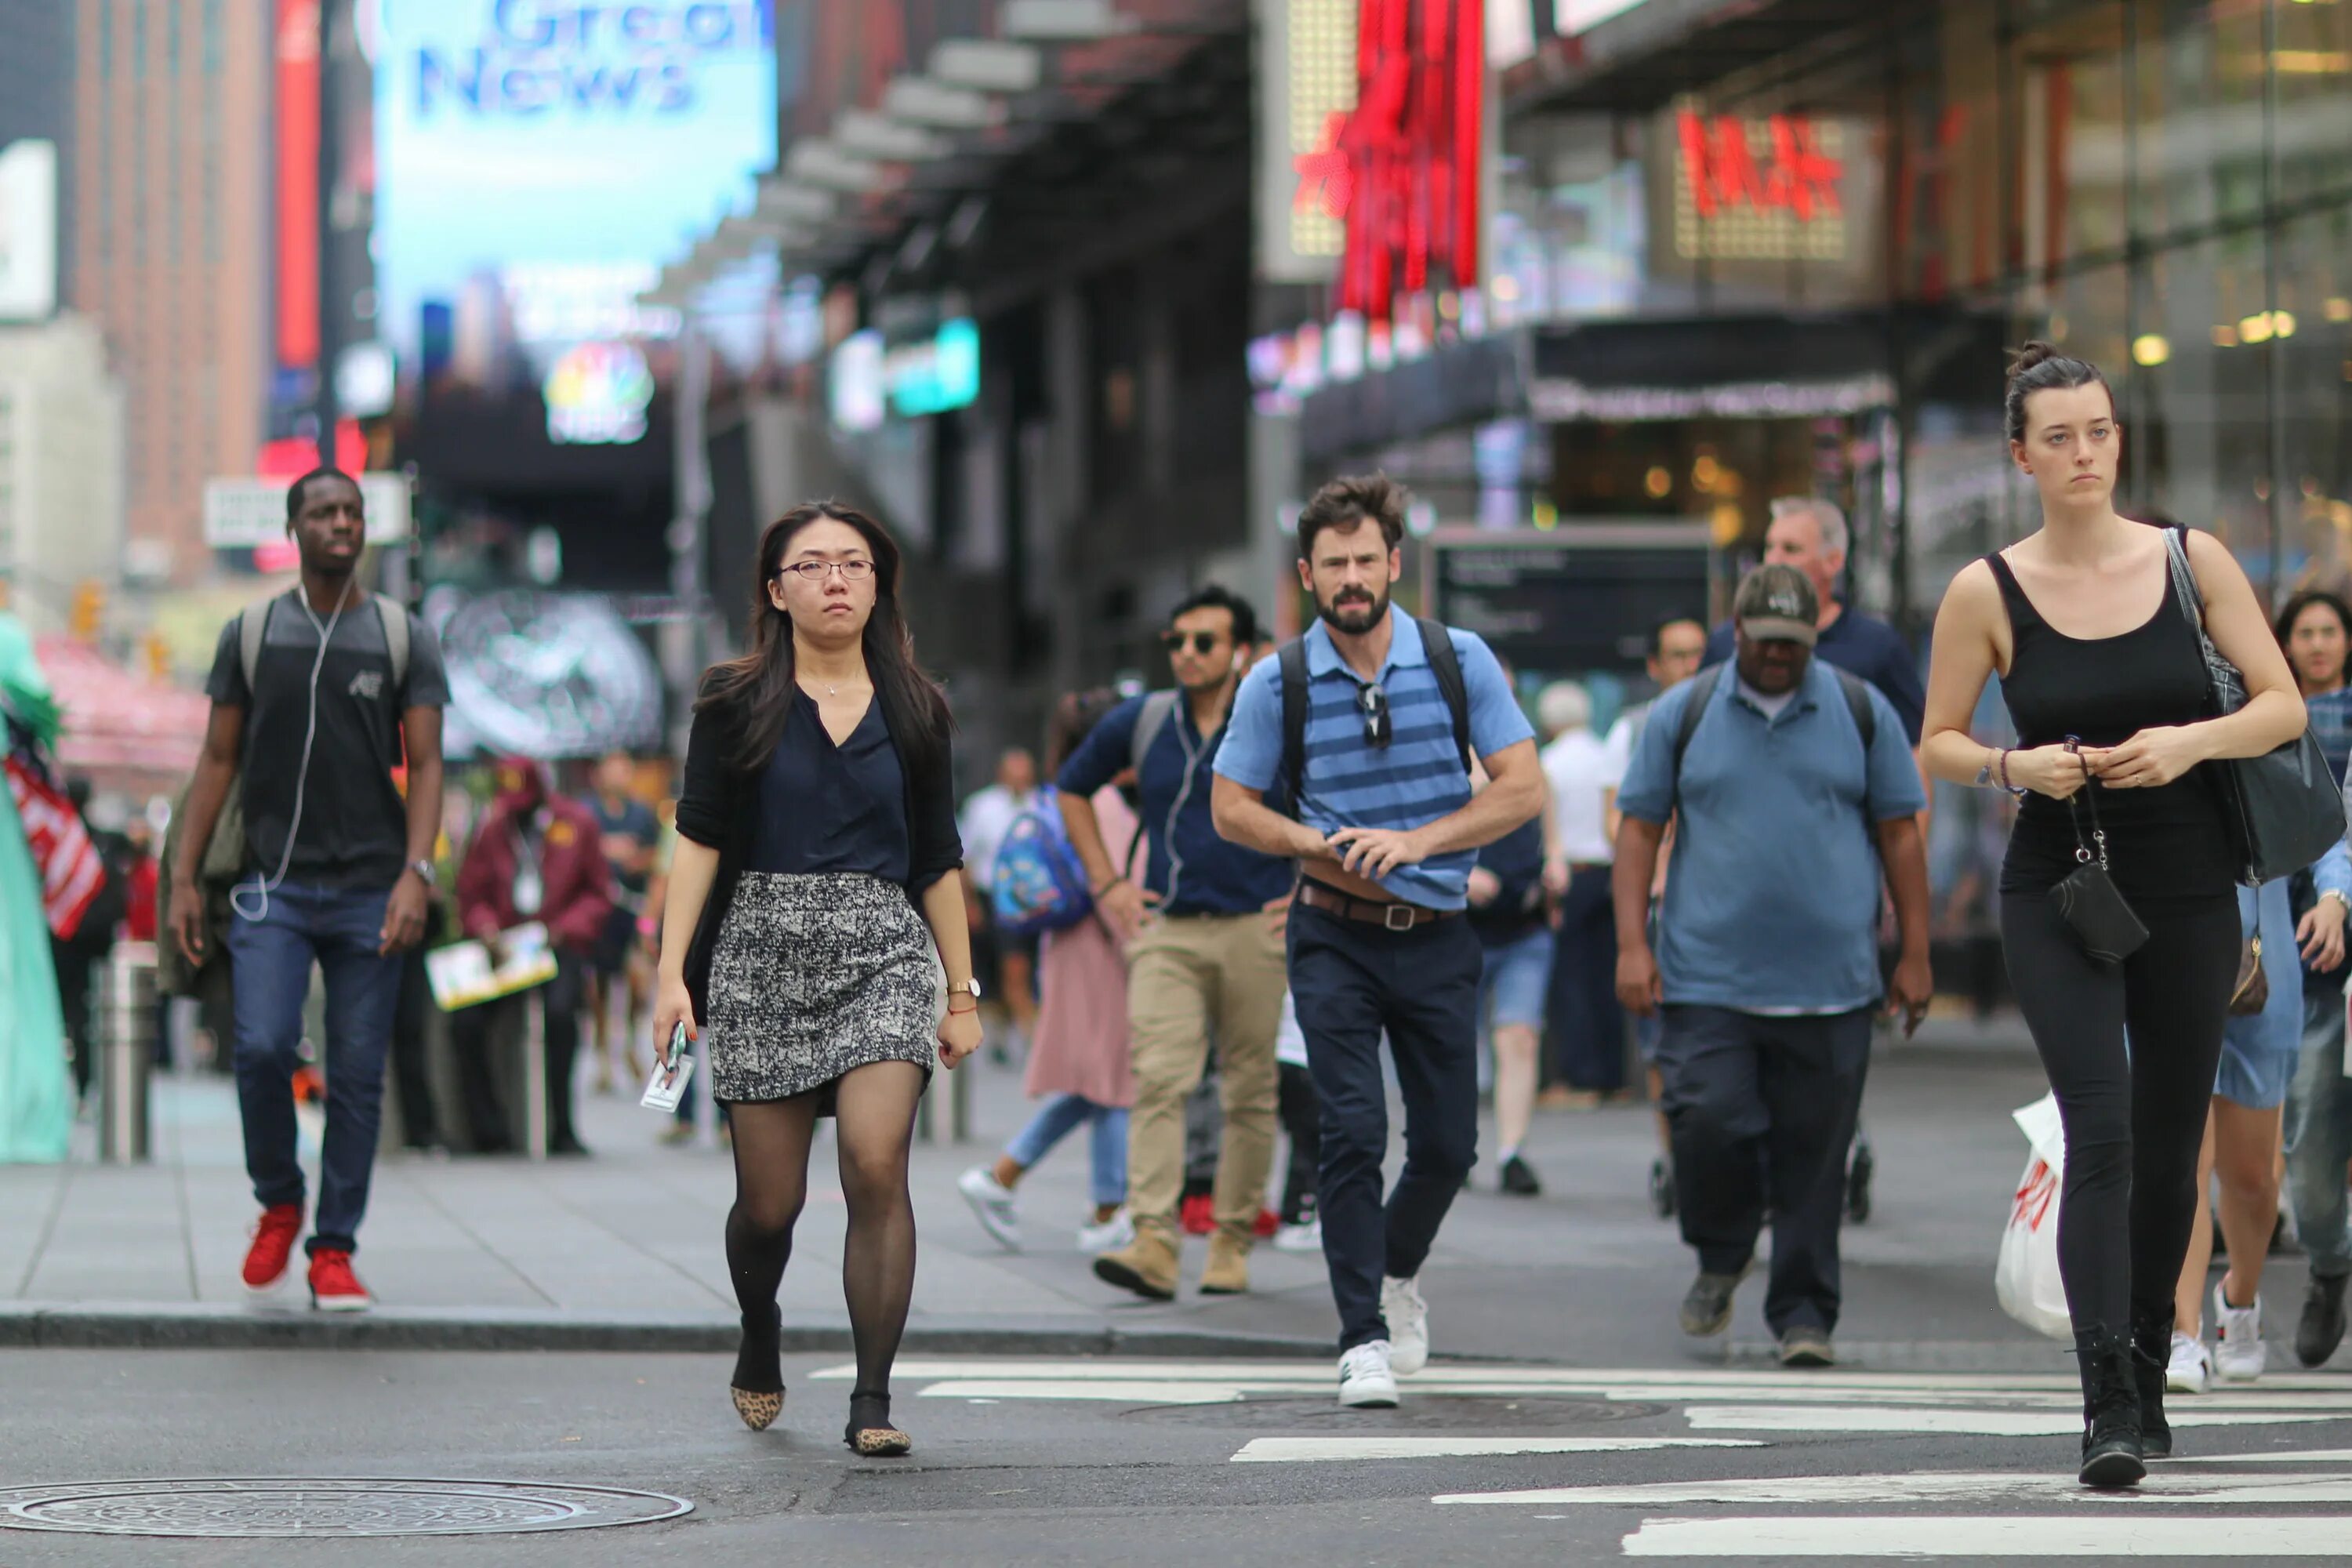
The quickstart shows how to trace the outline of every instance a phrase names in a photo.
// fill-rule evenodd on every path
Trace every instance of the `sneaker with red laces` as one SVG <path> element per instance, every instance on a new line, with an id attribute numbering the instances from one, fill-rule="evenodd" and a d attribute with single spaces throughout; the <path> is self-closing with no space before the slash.
<path id="1" fill-rule="evenodd" d="M 268 1291 L 280 1282 L 288 1271 L 291 1251 L 303 1224 L 303 1210 L 300 1205 L 289 1204 L 267 1207 L 255 1227 L 242 1269 L 242 1279 L 248 1291 Z"/>
<path id="2" fill-rule="evenodd" d="M 350 1252 L 322 1248 L 312 1255 L 307 1277 L 314 1305 L 320 1311 L 366 1312 L 372 1306 L 372 1299 L 352 1270 Z"/>

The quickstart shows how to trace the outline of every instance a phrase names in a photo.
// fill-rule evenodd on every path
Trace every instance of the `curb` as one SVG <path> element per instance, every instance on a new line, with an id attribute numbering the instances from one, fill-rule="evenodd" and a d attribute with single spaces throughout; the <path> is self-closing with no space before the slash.
<path id="1" fill-rule="evenodd" d="M 454 1310 L 388 1309 L 352 1315 L 201 1304 L 166 1309 L 143 1306 L 0 1306 L 0 1349 L 287 1349 L 435 1352 L 587 1352 L 734 1353 L 740 1328 L 733 1314 L 656 1321 Z M 1326 1359 L 1333 1353 L 1328 1340 L 1171 1328 L 1125 1330 L 1086 1318 L 1009 1326 L 1001 1322 L 942 1321 L 909 1323 L 901 1342 L 901 1355 L 976 1355 L 1277 1358 Z M 781 1345 L 786 1354 L 852 1353 L 851 1335 L 845 1323 L 786 1320 Z"/>

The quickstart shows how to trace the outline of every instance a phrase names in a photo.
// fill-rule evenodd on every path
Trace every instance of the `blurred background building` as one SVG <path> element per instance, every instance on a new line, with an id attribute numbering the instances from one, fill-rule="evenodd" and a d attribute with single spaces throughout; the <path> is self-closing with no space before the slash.
<path id="1" fill-rule="evenodd" d="M 2214 528 L 2268 591 L 2352 579 L 2352 481 L 2336 450 L 2351 368 L 2352 0 L 676 0 L 618 9 L 535 0 L 0 0 L 0 563 L 17 606 L 142 667 L 192 679 L 224 615 L 288 565 L 282 542 L 206 511 L 207 481 L 281 482 L 331 447 L 413 500 L 387 557 L 467 662 L 458 739 L 572 752 L 676 732 L 684 681 L 742 633 L 756 531 L 795 500 L 833 494 L 873 509 L 907 541 L 925 655 L 953 684 L 970 755 L 1033 738 L 1054 691 L 1122 676 L 1159 679 L 1152 632 L 1191 585 L 1221 578 L 1297 628 L 1286 531 L 1300 499 L 1334 472 L 1381 465 L 1415 489 L 1407 599 L 1489 634 L 1527 679 L 1587 677 L 1605 723 L 1659 612 L 1717 613 L 1780 495 L 1831 497 L 1854 520 L 1849 597 L 1918 638 L 1953 571 L 2031 524 L 1997 429 L 2004 345 L 2050 336 L 2108 369 L 2126 421 L 2126 504 Z"/>

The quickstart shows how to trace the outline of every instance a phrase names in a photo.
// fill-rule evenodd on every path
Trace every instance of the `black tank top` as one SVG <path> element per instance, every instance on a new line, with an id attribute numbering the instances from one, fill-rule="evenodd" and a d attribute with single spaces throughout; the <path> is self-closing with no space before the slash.
<path id="1" fill-rule="evenodd" d="M 2191 723 L 2210 717 L 2210 683 L 2199 638 L 2168 573 L 2166 591 L 2152 617 L 2137 629 L 2103 639 L 2077 639 L 2056 631 L 2037 612 L 2000 553 L 1985 557 L 2000 587 L 2012 631 L 2013 653 L 2001 689 L 2023 749 L 2059 743 L 2071 734 L 2089 747 L 2113 747 L 2143 729 Z M 2209 764 L 2200 764 L 2168 786 L 2110 791 L 2094 784 L 2115 882 L 2131 902 L 2231 893 L 2235 871 Z M 2042 892 L 2074 868 L 2076 839 L 2067 804 L 2035 793 L 2023 800 L 2003 865 L 2000 886 L 2004 892 Z"/>

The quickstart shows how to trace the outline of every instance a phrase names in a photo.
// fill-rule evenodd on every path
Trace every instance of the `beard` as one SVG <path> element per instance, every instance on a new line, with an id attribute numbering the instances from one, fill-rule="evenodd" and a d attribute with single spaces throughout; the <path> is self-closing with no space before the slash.
<path id="1" fill-rule="evenodd" d="M 1317 602 L 1318 616 L 1333 629 L 1352 636 L 1361 635 L 1379 623 L 1389 608 L 1391 595 L 1384 587 L 1376 594 L 1360 590 L 1345 590 L 1346 598 L 1326 602 L 1318 597 Z"/>

